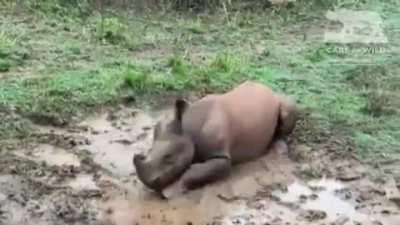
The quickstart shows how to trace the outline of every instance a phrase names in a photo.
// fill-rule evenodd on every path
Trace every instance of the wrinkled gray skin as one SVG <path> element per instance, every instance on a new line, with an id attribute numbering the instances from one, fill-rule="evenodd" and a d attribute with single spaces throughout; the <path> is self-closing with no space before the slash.
<path id="1" fill-rule="evenodd" d="M 135 167 L 139 178 L 146 186 L 156 191 L 160 191 L 178 178 L 189 167 L 193 160 L 194 154 L 194 145 L 192 141 L 183 134 L 180 124 L 180 119 L 178 115 L 183 112 L 178 111 L 182 106 L 178 104 L 186 104 L 182 101 L 177 101 L 176 106 L 175 119 L 167 123 L 163 121 L 158 122 L 155 127 L 153 136 L 154 140 L 152 148 L 147 156 L 139 155 L 135 155 L 133 161 Z"/>
<path id="2" fill-rule="evenodd" d="M 229 174 L 231 165 L 247 161 L 260 156 L 276 141 L 280 141 L 294 129 L 297 117 L 295 102 L 282 95 L 277 94 L 263 85 L 251 82 L 245 82 L 229 92 L 221 95 L 209 95 L 198 101 L 191 104 L 181 99 L 176 100 L 174 110 L 174 118 L 169 121 L 160 121 L 155 125 L 153 145 L 148 155 L 135 155 L 133 161 L 139 178 L 147 187 L 161 193 L 168 186 L 176 186 L 184 192 L 223 178 Z"/>

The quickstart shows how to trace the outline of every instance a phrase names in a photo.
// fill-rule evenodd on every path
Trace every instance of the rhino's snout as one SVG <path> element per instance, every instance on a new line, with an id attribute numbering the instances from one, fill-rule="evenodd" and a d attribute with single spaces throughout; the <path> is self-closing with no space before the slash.
<path id="1" fill-rule="evenodd" d="M 150 179 L 149 183 L 152 188 L 156 190 L 161 190 L 163 186 L 162 187 L 162 183 L 160 177 L 158 177 Z"/>
<path id="2" fill-rule="evenodd" d="M 147 171 L 144 167 L 145 165 L 145 161 L 146 157 L 144 155 L 140 154 L 135 154 L 133 158 L 133 163 L 136 169 L 137 174 L 139 178 L 143 183 L 148 184 L 149 184 L 149 182 L 148 175 L 145 175 L 144 172 Z"/>
<path id="3" fill-rule="evenodd" d="M 143 154 L 138 154 L 133 156 L 133 161 L 139 180 L 140 180 L 147 186 L 152 189 L 157 191 L 161 190 L 164 186 L 163 185 L 163 181 L 159 175 L 157 175 L 157 176 L 150 172 L 152 171 L 148 164 L 148 162 L 146 162 L 146 158 Z"/>

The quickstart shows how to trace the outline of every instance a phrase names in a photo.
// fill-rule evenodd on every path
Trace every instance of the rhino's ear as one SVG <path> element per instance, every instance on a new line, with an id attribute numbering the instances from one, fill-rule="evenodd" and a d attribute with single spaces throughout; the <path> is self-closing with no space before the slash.
<path id="1" fill-rule="evenodd" d="M 180 98 L 175 100 L 175 117 L 176 121 L 181 122 L 182 118 L 182 117 L 184 113 L 188 107 L 189 106 L 189 102 L 187 100 Z"/>

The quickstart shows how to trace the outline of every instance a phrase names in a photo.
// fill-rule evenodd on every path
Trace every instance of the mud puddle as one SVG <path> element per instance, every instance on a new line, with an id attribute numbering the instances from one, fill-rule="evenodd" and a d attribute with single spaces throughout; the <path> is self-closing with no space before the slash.
<path id="1" fill-rule="evenodd" d="M 306 183 L 298 180 L 288 186 L 286 191 L 274 191 L 274 195 L 278 197 L 283 204 L 292 204 L 296 205 L 296 209 L 299 213 L 300 217 L 310 220 L 316 220 L 330 224 L 397 224 L 400 220 L 398 213 L 390 216 L 381 214 L 379 211 L 374 211 L 372 205 L 368 206 L 363 204 L 363 202 L 359 197 L 357 192 L 353 192 L 347 185 L 339 181 L 332 179 L 322 179 Z M 397 211 L 395 207 L 391 209 Z"/>
<path id="2" fill-rule="evenodd" d="M 358 214 L 355 209 L 356 204 L 351 195 L 344 197 L 347 199 L 341 199 L 338 193 L 345 189 L 345 185 L 332 179 L 322 179 L 307 184 L 297 180 L 287 187 L 287 192 L 277 191 L 273 193 L 276 196 L 283 202 L 288 203 L 293 203 L 298 204 L 301 209 L 306 210 L 319 210 L 323 212 L 321 216 L 328 218 L 329 220 L 333 220 L 337 217 L 344 217 L 355 218 Z"/>
<path id="3" fill-rule="evenodd" d="M 61 166 L 65 165 L 79 167 L 80 165 L 80 161 L 78 157 L 78 156 L 63 149 L 58 147 L 46 144 L 42 144 L 37 147 L 31 150 L 23 152 L 16 151 L 14 154 L 20 157 L 26 158 L 31 160 L 34 161 L 41 161 L 46 163 L 49 165 Z"/>
<path id="4" fill-rule="evenodd" d="M 80 134 L 88 138 L 91 144 L 87 146 L 83 146 L 79 149 L 86 149 L 94 155 L 94 161 L 108 169 L 117 175 L 122 176 L 128 176 L 132 171 L 132 163 L 133 153 L 142 152 L 147 151 L 151 143 L 151 136 L 148 131 L 153 125 L 153 121 L 150 116 L 142 112 L 134 111 L 121 115 L 104 115 L 100 117 L 90 119 L 80 124 L 80 126 L 88 126 L 88 131 Z M 122 121 L 120 120 L 120 116 L 123 116 Z"/>
<path id="5" fill-rule="evenodd" d="M 94 181 L 93 175 L 85 174 L 80 174 L 74 179 L 68 182 L 67 185 L 68 186 L 74 189 L 79 190 L 100 190 L 100 189 Z"/>
<path id="6" fill-rule="evenodd" d="M 351 159 L 339 159 L 335 161 L 335 157 L 320 155 L 306 162 L 293 161 L 284 151 L 273 149 L 262 158 L 235 167 L 229 178 L 189 193 L 176 199 L 164 200 L 144 187 L 138 180 L 132 164 L 132 158 L 134 153 L 145 153 L 150 148 L 155 118 L 164 117 L 165 111 L 159 111 L 150 113 L 134 109 L 124 108 L 92 117 L 74 126 L 66 128 L 45 127 L 41 126 L 36 128 L 44 138 L 38 138 L 38 142 L 30 147 L 22 147 L 11 154 L 1 156 L 0 179 L 0 224 L 112 224 L 117 225 L 154 224 L 242 224 L 299 225 L 303 224 L 334 225 L 371 224 L 400 225 L 399 208 L 390 198 L 397 198 L 398 190 L 394 182 L 380 185 L 371 182 L 357 172 L 359 164 Z M 318 166 L 332 177 L 308 181 L 299 178 L 296 174 L 304 168 L 313 168 Z M 338 182 L 335 177 L 346 178 L 347 182 Z"/>

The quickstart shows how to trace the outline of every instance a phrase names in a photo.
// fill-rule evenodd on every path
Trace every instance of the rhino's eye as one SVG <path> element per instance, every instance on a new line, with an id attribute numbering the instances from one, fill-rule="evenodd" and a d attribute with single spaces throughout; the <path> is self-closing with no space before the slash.
<path id="1" fill-rule="evenodd" d="M 174 150 L 176 154 L 180 154 L 184 149 L 185 146 L 183 142 L 178 142 L 174 144 Z"/>
<path id="2" fill-rule="evenodd" d="M 163 159 L 164 161 L 168 163 L 173 161 L 173 154 L 168 154 L 164 156 Z"/>

